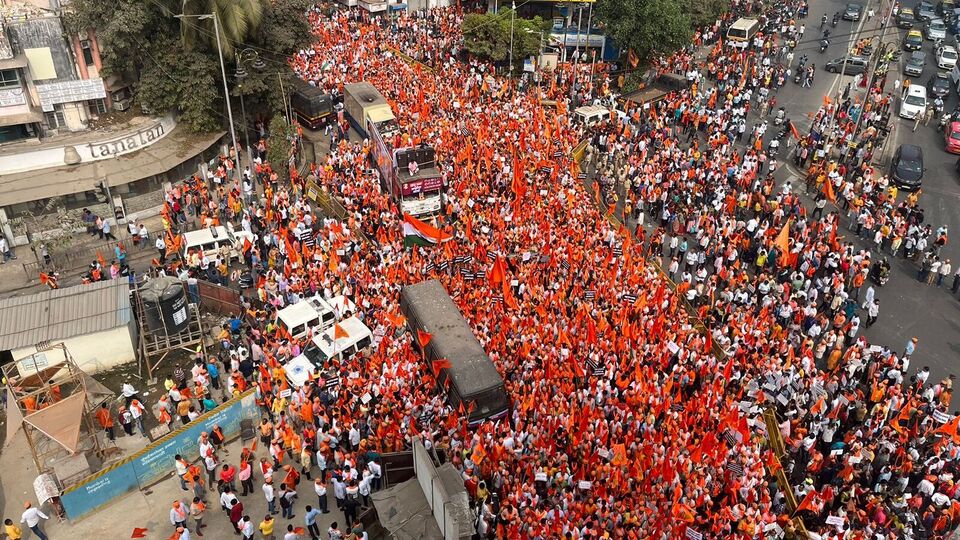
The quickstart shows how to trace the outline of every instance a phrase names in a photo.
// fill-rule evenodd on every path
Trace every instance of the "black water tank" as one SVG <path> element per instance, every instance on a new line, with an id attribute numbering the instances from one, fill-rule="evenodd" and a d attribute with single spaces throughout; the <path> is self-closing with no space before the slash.
<path id="1" fill-rule="evenodd" d="M 168 334 L 177 334 L 183 331 L 188 327 L 190 320 L 190 313 L 184 288 L 181 282 L 177 279 L 169 277 L 162 277 L 150 281 L 140 289 L 141 299 L 143 303 L 147 328 L 152 331 L 165 329 Z"/>

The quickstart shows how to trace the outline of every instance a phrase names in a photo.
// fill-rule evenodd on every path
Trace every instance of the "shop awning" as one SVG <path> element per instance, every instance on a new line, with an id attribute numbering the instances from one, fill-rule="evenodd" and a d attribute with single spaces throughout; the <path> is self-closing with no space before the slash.
<path id="1" fill-rule="evenodd" d="M 41 122 L 43 121 L 43 114 L 40 112 L 31 111 L 31 112 L 17 114 L 0 117 L 0 127 L 32 123 Z"/>
<path id="2" fill-rule="evenodd" d="M 25 54 L 19 54 L 12 58 L 6 59 L 0 59 L 0 69 L 10 69 L 23 68 L 28 66 L 28 60 Z"/>
<path id="3" fill-rule="evenodd" d="M 95 189 L 95 185 L 106 176 L 111 186 L 126 184 L 166 172 L 204 152 L 222 138 L 225 132 L 202 134 L 192 134 L 184 126 L 178 126 L 160 141 L 134 152 L 109 159 L 73 165 L 65 165 L 4 175 L 3 184 L 4 189 L 0 191 L 0 207 L 53 197 L 85 192 Z"/>

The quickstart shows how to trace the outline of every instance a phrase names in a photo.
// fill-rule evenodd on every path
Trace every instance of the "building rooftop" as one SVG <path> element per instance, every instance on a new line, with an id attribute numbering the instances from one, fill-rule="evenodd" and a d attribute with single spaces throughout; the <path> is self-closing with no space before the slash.
<path id="1" fill-rule="evenodd" d="M 117 279 L 47 291 L 36 294 L 9 298 L 0 300 L 0 350 L 13 350 L 32 346 L 45 341 L 53 341 L 110 330 L 128 324 L 132 317 L 128 281 Z"/>

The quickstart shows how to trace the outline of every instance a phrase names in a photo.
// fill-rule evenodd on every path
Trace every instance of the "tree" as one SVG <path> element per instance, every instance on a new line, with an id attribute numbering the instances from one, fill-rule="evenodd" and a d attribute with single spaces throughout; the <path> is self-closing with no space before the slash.
<path id="1" fill-rule="evenodd" d="M 269 136 L 267 142 L 267 160 L 271 165 L 274 171 L 282 176 L 286 175 L 288 168 L 288 161 L 290 153 L 290 127 L 282 115 L 277 114 L 272 119 L 269 126 Z"/>
<path id="2" fill-rule="evenodd" d="M 503 9 L 498 13 L 470 14 L 465 17 L 461 27 L 464 38 L 464 49 L 477 57 L 494 62 L 502 62 L 509 59 L 511 39 L 511 10 Z M 532 19 L 513 18 L 513 58 L 515 63 L 522 63 L 523 58 L 538 54 L 540 47 L 540 32 L 544 32 L 544 36 L 548 35 L 550 25 L 538 16 Z"/>
<path id="3" fill-rule="evenodd" d="M 598 0 L 596 7 L 597 16 L 617 43 L 624 49 L 631 48 L 644 63 L 656 56 L 668 54 L 688 44 L 692 37 L 691 22 L 686 12 L 687 0 Z"/>
<path id="4" fill-rule="evenodd" d="M 168 11 L 176 14 L 181 13 L 191 15 L 215 14 L 220 32 L 221 44 L 225 58 L 232 58 L 236 49 L 242 48 L 242 44 L 259 32 L 265 9 L 263 0 L 181 0 L 168 0 Z M 213 20 L 190 17 L 181 20 L 180 30 L 183 41 L 188 48 L 193 48 L 202 43 L 208 48 L 216 50 L 217 40 Z"/>
<path id="5" fill-rule="evenodd" d="M 279 88 L 278 72 L 286 84 L 293 75 L 285 59 L 314 40 L 304 13 L 312 6 L 309 0 L 115 0 L 71 0 L 69 12 L 63 15 L 69 32 L 96 31 L 104 64 L 102 76 L 121 75 L 134 82 L 135 97 L 143 108 L 159 115 L 172 110 L 180 113 L 181 123 L 197 133 L 226 127 L 219 60 L 212 20 L 178 19 L 173 15 L 217 13 L 228 76 L 233 75 L 237 57 L 232 52 L 251 47 L 267 66 L 261 72 L 245 65 L 248 76 L 242 82 L 231 77 L 228 83 L 234 96 L 243 93 L 250 120 L 263 112 L 270 114 L 283 109 Z"/>
<path id="6" fill-rule="evenodd" d="M 700 28 L 711 25 L 730 8 L 730 2 L 726 0 L 686 0 L 684 8 L 689 17 L 692 28 Z"/>

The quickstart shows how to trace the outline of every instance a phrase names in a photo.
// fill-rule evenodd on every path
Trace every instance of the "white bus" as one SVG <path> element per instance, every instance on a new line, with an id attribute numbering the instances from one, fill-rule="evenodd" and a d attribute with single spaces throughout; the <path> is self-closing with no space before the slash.
<path id="1" fill-rule="evenodd" d="M 745 18 L 738 19 L 728 30 L 726 37 L 731 46 L 744 47 L 748 46 L 756 34 L 759 32 L 760 24 L 758 20 L 754 18 Z"/>

